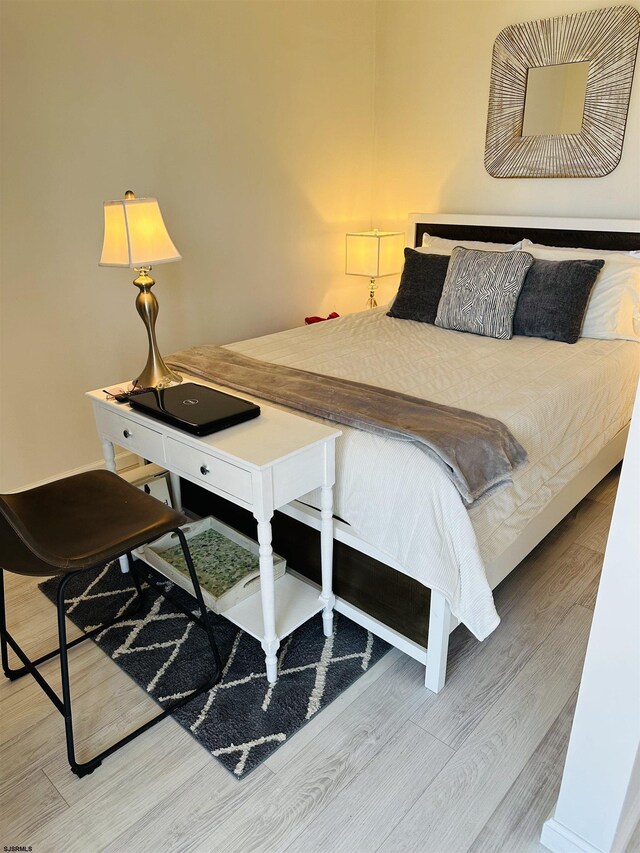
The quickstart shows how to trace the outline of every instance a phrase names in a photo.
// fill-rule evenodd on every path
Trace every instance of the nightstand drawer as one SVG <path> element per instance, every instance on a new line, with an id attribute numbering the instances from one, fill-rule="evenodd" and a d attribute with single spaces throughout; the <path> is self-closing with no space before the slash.
<path id="1" fill-rule="evenodd" d="M 161 433 L 128 418 L 116 412 L 100 409 L 97 415 L 100 431 L 117 445 L 124 447 L 152 461 L 162 463 L 164 462 L 163 441 Z"/>
<path id="2" fill-rule="evenodd" d="M 166 444 L 166 464 L 169 469 L 177 471 L 191 478 L 222 491 L 247 503 L 252 503 L 252 484 L 250 472 L 231 463 L 208 454 L 202 449 L 192 447 L 168 436 Z"/>

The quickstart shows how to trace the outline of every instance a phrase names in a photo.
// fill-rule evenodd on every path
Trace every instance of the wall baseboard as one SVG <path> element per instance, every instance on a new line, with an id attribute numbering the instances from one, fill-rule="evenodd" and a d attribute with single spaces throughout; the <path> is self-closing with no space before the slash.
<path id="1" fill-rule="evenodd" d="M 573 832 L 567 827 L 557 821 L 553 813 L 543 825 L 543 827 L 540 839 L 541 844 L 549 850 L 555 853 L 604 853 L 600 849 L 593 846 L 585 839 Z"/>
<path id="2" fill-rule="evenodd" d="M 97 461 L 69 470 L 65 471 L 47 478 L 28 484 L 21 488 L 12 490 L 14 492 L 22 491 L 41 486 L 59 479 L 93 470 L 105 468 L 104 460 L 95 460 Z M 140 457 L 129 451 L 123 451 L 115 455 L 116 468 L 119 471 L 140 465 L 141 463 Z"/>

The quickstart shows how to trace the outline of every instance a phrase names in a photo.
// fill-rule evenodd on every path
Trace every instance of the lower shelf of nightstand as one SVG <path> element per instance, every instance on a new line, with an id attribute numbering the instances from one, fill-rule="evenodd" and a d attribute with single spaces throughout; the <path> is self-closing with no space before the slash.
<path id="1" fill-rule="evenodd" d="M 323 605 L 319 598 L 319 593 L 316 587 L 288 573 L 275 581 L 275 615 L 276 633 L 279 639 L 286 637 L 314 615 L 323 609 Z M 260 641 L 264 636 L 262 612 L 261 593 L 257 592 L 220 614 Z"/>

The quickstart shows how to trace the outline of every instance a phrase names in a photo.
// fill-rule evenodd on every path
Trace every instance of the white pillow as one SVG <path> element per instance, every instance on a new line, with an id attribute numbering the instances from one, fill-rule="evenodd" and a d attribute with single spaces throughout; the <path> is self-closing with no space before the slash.
<path id="1" fill-rule="evenodd" d="M 597 279 L 588 304 L 580 337 L 604 339 L 623 339 L 640 341 L 640 325 L 634 326 L 634 314 L 638 325 L 640 314 L 640 259 L 624 252 L 617 252 L 555 247 L 547 247 L 524 240 L 526 250 L 536 258 L 545 260 L 604 259 L 605 263 Z"/>
<path id="2" fill-rule="evenodd" d="M 445 255 L 451 255 L 452 249 L 458 246 L 469 249 L 489 251 L 506 251 L 517 250 L 521 248 L 522 241 L 515 244 L 511 244 L 462 240 L 454 240 L 437 237 L 424 232 L 421 249 L 416 250 L 426 253 Z"/>
<path id="3" fill-rule="evenodd" d="M 636 258 L 640 258 L 640 250 L 632 250 L 628 251 L 599 249 L 599 250 L 577 248 L 571 247 L 564 247 L 548 246 L 545 244 L 536 244 L 527 238 L 522 241 L 522 248 L 534 246 L 542 248 L 560 251 L 577 252 L 592 252 L 597 253 L 599 258 L 603 258 L 607 255 L 614 254 L 619 254 Z"/>

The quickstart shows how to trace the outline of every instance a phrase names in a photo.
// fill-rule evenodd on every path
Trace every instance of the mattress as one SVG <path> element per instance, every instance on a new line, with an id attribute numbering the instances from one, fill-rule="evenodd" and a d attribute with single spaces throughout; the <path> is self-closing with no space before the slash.
<path id="1" fill-rule="evenodd" d="M 383 551 L 397 568 L 446 596 L 453 612 L 481 640 L 499 624 L 483 566 L 499 556 L 546 505 L 630 419 L 640 363 L 640 346 L 634 342 L 581 339 L 574 345 L 526 337 L 498 340 L 387 317 L 383 307 L 328 321 L 230 345 L 232 349 L 263 360 L 376 385 L 496 418 L 506 424 L 528 453 L 528 462 L 514 473 L 513 483 L 499 487 L 466 510 L 454 487 L 434 462 L 409 441 L 392 440 L 346 427 L 337 447 L 334 512 L 350 524 L 358 536 Z M 317 496 L 311 494 L 304 499 L 317 506 Z"/>

